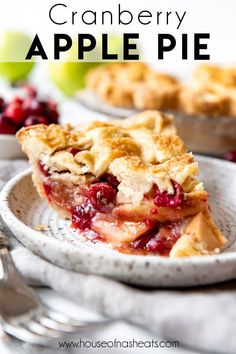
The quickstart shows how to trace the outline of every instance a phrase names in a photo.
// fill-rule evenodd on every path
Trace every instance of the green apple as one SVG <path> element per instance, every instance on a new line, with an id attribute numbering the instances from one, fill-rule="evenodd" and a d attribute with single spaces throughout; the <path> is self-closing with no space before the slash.
<path id="1" fill-rule="evenodd" d="M 67 96 L 74 96 L 76 92 L 85 87 L 85 78 L 86 74 L 89 70 L 95 66 L 101 64 L 94 62 L 71 62 L 63 61 L 55 62 L 49 62 L 49 75 L 54 84 Z"/>
<path id="2" fill-rule="evenodd" d="M 28 75 L 31 71 L 34 65 L 34 61 L 25 61 L 25 57 L 30 47 L 31 43 L 31 38 L 27 35 L 23 33 L 19 32 L 9 31 L 4 32 L 0 33 L 0 75 L 8 80 L 13 83 L 22 80 L 26 79 Z"/>
<path id="3" fill-rule="evenodd" d="M 92 68 L 102 63 L 97 62 L 98 58 L 98 48 L 91 53 L 88 52 L 85 57 L 85 59 L 90 61 L 77 61 L 77 41 L 74 41 L 72 46 L 70 50 L 66 52 L 62 60 L 49 62 L 49 67 L 48 65 L 49 73 L 49 77 L 53 82 L 65 95 L 70 96 L 74 96 L 76 92 L 85 87 L 85 77 L 87 72 Z"/>

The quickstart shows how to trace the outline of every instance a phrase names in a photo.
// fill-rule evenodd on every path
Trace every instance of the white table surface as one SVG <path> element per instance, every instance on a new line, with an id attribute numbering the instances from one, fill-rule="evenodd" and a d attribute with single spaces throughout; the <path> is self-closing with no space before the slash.
<path id="1" fill-rule="evenodd" d="M 97 354 L 102 352 L 123 354 L 124 353 L 137 353 L 139 352 L 152 354 L 156 353 L 165 354 L 163 353 L 173 354 L 188 354 L 201 353 L 198 351 L 193 351 L 182 348 L 166 348 L 126 349 L 128 348 L 120 349 L 74 349 L 74 351 L 46 349 L 38 348 L 27 345 L 12 339 L 1 332 L 0 339 L 0 354 L 20 354 L 24 353 L 39 354 L 51 354 L 60 352 L 65 353 L 92 353 Z M 53 86 L 49 81 L 46 74 L 46 67 L 41 66 L 33 72 L 32 82 L 40 87 L 40 92 L 49 94 L 60 102 L 61 120 L 63 123 L 70 122 L 74 124 L 84 121 L 95 119 L 107 119 L 108 117 L 89 111 L 74 100 L 63 97 Z M 98 340 L 104 340 L 106 341 L 115 339 L 126 341 L 134 339 L 146 341 L 159 340 L 163 338 L 157 338 L 143 329 L 137 327 L 123 322 L 118 322 L 101 331 L 97 332 L 89 333 L 87 340 L 93 341 Z M 54 308 L 64 312 L 69 315 L 73 314 L 73 317 L 86 320 L 93 319 L 98 319 L 98 315 L 76 304 L 76 303 L 62 297 L 49 289 L 44 288 L 37 290 L 42 300 L 42 301 Z M 3 97 L 12 96 L 12 90 L 4 82 L 0 81 L 0 92 Z M 75 339 L 75 341 L 83 337 L 78 335 Z"/>

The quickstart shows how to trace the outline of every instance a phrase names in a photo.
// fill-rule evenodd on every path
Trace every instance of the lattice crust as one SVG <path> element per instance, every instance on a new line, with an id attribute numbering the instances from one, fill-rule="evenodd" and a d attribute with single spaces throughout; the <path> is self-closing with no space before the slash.
<path id="1" fill-rule="evenodd" d="M 95 92 L 104 100 L 111 105 L 125 107 L 134 107 L 140 109 L 175 109 L 178 105 L 178 96 L 180 89 L 180 85 L 177 79 L 170 75 L 156 72 L 144 63 L 136 62 L 128 63 L 125 62 L 121 63 L 117 63 L 101 66 L 93 69 L 88 73 L 86 82 L 88 87 Z"/>
<path id="2" fill-rule="evenodd" d="M 154 111 L 148 111 L 134 117 L 112 123 L 104 122 L 91 122 L 77 127 L 53 125 L 48 126 L 40 125 L 21 129 L 17 135 L 24 150 L 33 162 L 39 160 L 43 162 L 51 173 L 61 173 L 67 170 L 73 177 L 83 176 L 90 179 L 99 177 L 106 172 L 110 172 L 116 176 L 120 182 L 125 181 L 129 183 L 132 189 L 132 179 L 139 185 L 140 195 L 149 190 L 155 181 L 163 191 L 173 192 L 171 178 L 184 185 L 186 191 L 193 192 L 197 186 L 192 184 L 192 178 L 198 174 L 198 167 L 191 154 L 187 152 L 186 148 L 182 140 L 175 133 L 172 116 Z M 79 149 L 76 153 L 72 153 L 71 148 Z M 122 193 L 122 182 L 119 189 Z"/>

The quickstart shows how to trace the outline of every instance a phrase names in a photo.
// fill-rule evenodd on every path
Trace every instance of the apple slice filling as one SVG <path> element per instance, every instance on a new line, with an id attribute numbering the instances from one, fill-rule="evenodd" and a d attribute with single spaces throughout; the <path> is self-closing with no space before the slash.
<path id="1" fill-rule="evenodd" d="M 185 222 L 189 216 L 196 214 L 199 210 L 203 210 L 208 200 L 202 200 L 196 204 L 191 205 L 189 201 L 184 200 L 184 193 L 183 189 L 176 181 L 172 180 L 174 193 L 170 195 L 166 192 L 161 192 L 156 184 L 153 187 L 151 192 L 143 197 L 143 203 L 139 206 L 121 204 L 117 204 L 116 198 L 118 190 L 119 183 L 115 176 L 106 173 L 89 185 L 82 187 L 74 185 L 70 187 L 61 180 L 55 178 L 41 162 L 38 162 L 38 168 L 43 178 L 43 184 L 44 192 L 49 203 L 53 203 L 57 207 L 64 210 L 72 220 L 72 227 L 76 229 L 86 237 L 91 239 L 91 234 L 93 235 L 92 239 L 110 243 L 112 247 L 124 253 L 141 254 L 156 254 L 164 256 L 168 256 L 172 248 L 181 235 L 181 227 Z"/>

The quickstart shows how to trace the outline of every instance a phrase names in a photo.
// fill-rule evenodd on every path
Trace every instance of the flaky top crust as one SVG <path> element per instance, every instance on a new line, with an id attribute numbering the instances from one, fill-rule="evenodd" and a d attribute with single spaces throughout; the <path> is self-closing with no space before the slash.
<path id="1" fill-rule="evenodd" d="M 106 122 L 95 121 L 75 127 L 68 125 L 64 126 L 54 125 L 38 125 L 21 129 L 17 135 L 24 151 L 29 157 L 31 162 L 34 166 L 39 159 L 50 172 L 52 178 L 70 178 L 76 183 L 85 183 L 108 172 L 114 174 L 120 182 L 119 189 L 121 193 L 126 193 L 128 185 L 130 195 L 138 202 L 151 188 L 155 182 L 161 190 L 173 193 L 172 179 L 182 185 L 186 193 L 193 193 L 203 191 L 202 184 L 197 181 L 198 167 L 192 155 L 188 153 L 182 140 L 176 135 L 172 116 L 154 111 L 147 111 L 129 119 Z"/>

